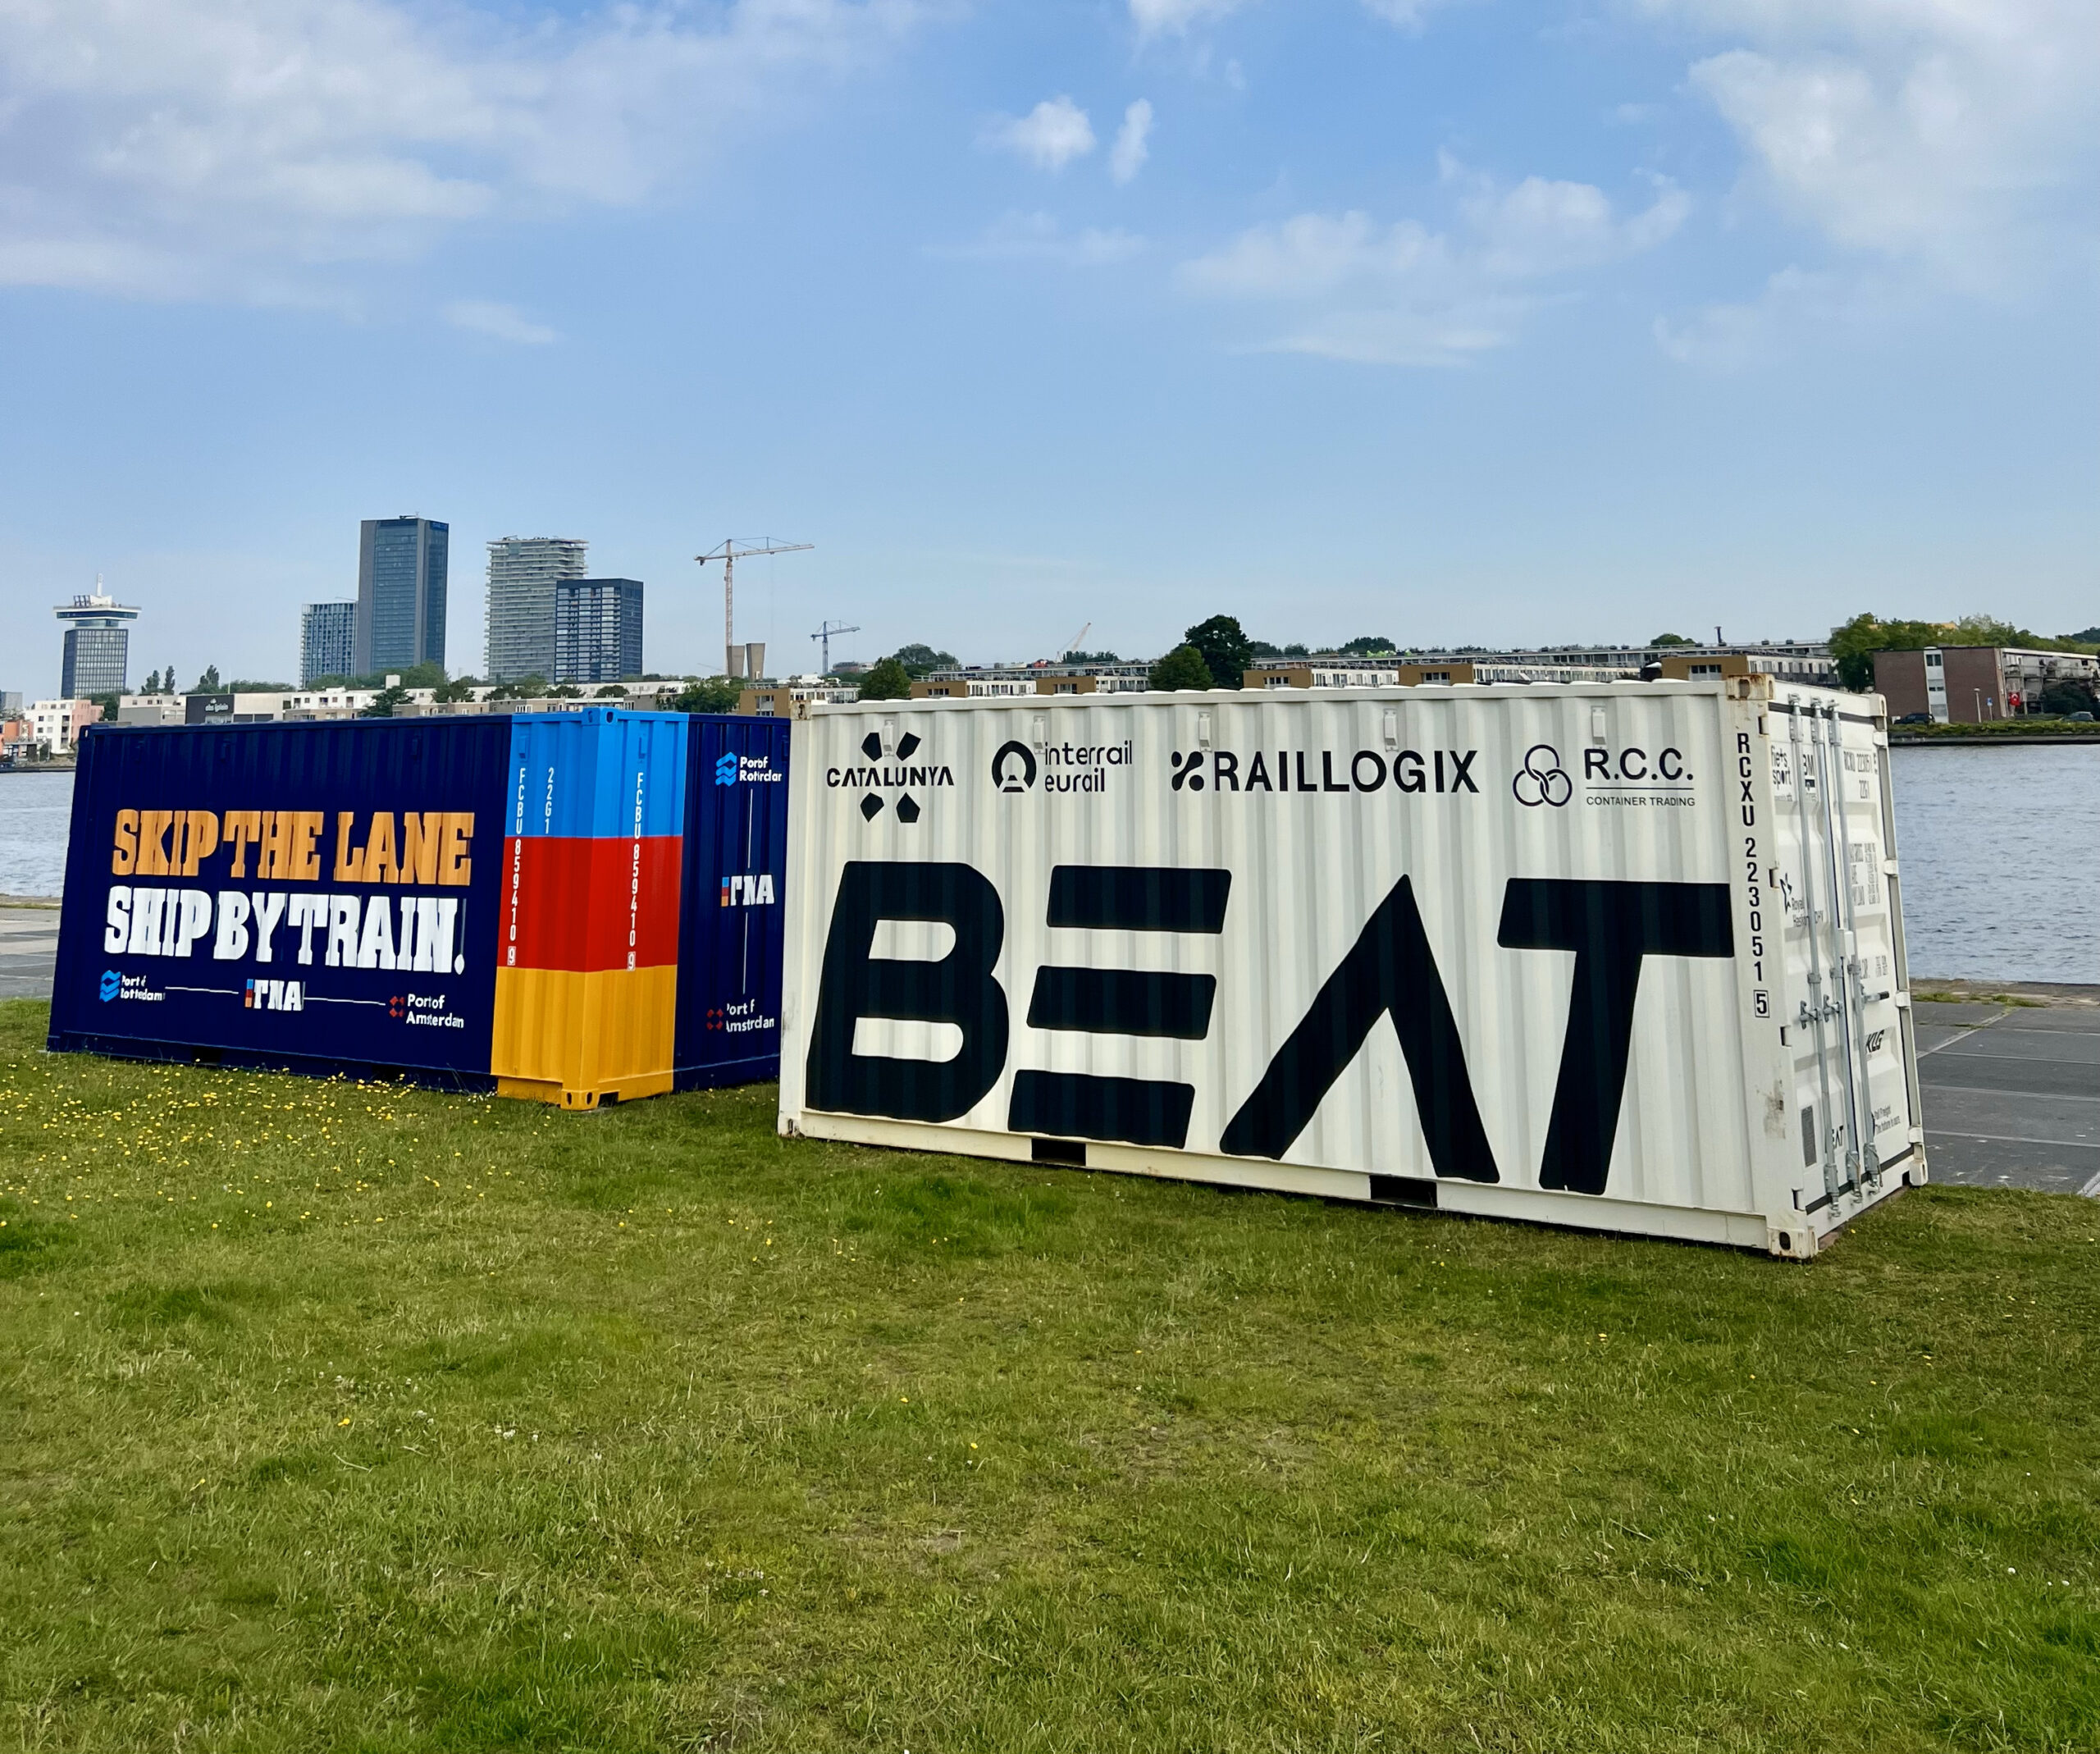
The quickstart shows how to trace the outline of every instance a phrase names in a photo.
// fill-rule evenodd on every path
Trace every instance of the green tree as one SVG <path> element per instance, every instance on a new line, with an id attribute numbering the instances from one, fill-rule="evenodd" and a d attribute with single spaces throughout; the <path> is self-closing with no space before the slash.
<path id="1" fill-rule="evenodd" d="M 619 683 L 609 683 L 600 687 L 596 692 L 596 697 L 600 699 L 614 698 L 624 700 L 627 697 L 627 690 Z"/>
<path id="2" fill-rule="evenodd" d="M 673 702 L 673 710 L 686 713 L 725 714 L 733 712 L 741 701 L 742 684 L 724 675 L 704 678 L 690 678 Z"/>
<path id="3" fill-rule="evenodd" d="M 1208 686 L 1237 690 L 1242 684 L 1244 672 L 1254 661 L 1252 643 L 1235 617 L 1216 615 L 1185 631 L 1185 642 L 1196 649 L 1212 680 Z"/>
<path id="4" fill-rule="evenodd" d="M 363 711 L 359 716 L 375 718 L 390 718 L 395 715 L 397 709 L 408 701 L 408 690 L 404 685 L 397 685 L 381 691 Z"/>
<path id="5" fill-rule="evenodd" d="M 547 688 L 544 697 L 552 699 L 573 699 L 582 697 L 583 690 L 575 684 L 564 683 L 553 685 Z"/>
<path id="6" fill-rule="evenodd" d="M 1689 645 L 1696 643 L 1683 636 L 1673 633 L 1664 633 L 1653 637 L 1648 642 L 1650 648 L 1657 648 Z"/>
<path id="7" fill-rule="evenodd" d="M 1872 689 L 1874 678 L 1874 652 L 1887 650 L 1918 650 L 1946 642 L 1954 642 L 1954 630 L 1947 625 L 1920 621 L 1883 621 L 1869 613 L 1862 613 L 1831 631 L 1830 642 L 1833 660 L 1843 686 L 1857 692 Z"/>
<path id="8" fill-rule="evenodd" d="M 911 679 L 915 680 L 934 670 L 958 668 L 959 661 L 954 655 L 937 650 L 922 642 L 902 646 L 892 657 L 906 669 Z"/>
<path id="9" fill-rule="evenodd" d="M 2040 693 L 2039 704 L 2044 712 L 2061 715 L 2079 712 L 2100 714 L 2100 693 L 2091 683 L 2078 678 L 2057 678 L 2048 682 Z"/>
<path id="10" fill-rule="evenodd" d="M 1209 690 L 1214 686 L 1212 674 L 1201 652 L 1192 644 L 1185 644 L 1174 649 L 1152 665 L 1148 686 L 1154 691 Z"/>
<path id="11" fill-rule="evenodd" d="M 1065 653 L 1061 661 L 1069 665 L 1112 664 L 1122 661 L 1114 651 L 1103 650 L 1098 651 L 1071 651 Z"/>
<path id="12" fill-rule="evenodd" d="M 158 670 L 149 672 L 141 686 L 141 692 L 147 695 L 157 695 L 159 692 L 159 674 Z"/>
<path id="13" fill-rule="evenodd" d="M 1398 649 L 1395 642 L 1386 637 L 1365 636 L 1351 640 L 1336 649 L 1342 654 L 1358 655 L 1387 655 L 1395 654 Z"/>
<path id="14" fill-rule="evenodd" d="M 221 692 L 288 692 L 293 691 L 294 685 L 287 682 L 243 678 L 236 678 L 225 682 Z"/>
<path id="15" fill-rule="evenodd" d="M 475 698 L 475 690 L 479 685 L 476 678 L 469 675 L 463 675 L 457 678 L 445 681 L 436 686 L 434 692 L 434 701 L 441 703 L 459 703 L 470 701 Z"/>
<path id="16" fill-rule="evenodd" d="M 222 692 L 220 675 L 216 664 L 207 667 L 201 675 L 193 692 L 198 693 L 215 693 Z"/>
<path id="17" fill-rule="evenodd" d="M 867 671 L 860 682 L 858 698 L 863 701 L 909 698 L 913 676 L 898 655 L 893 655 L 879 660 Z"/>

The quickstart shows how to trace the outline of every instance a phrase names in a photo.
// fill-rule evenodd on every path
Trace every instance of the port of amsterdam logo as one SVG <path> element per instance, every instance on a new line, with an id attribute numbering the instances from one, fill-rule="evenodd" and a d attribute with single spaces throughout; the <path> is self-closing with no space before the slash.
<path id="1" fill-rule="evenodd" d="M 1557 750 L 1550 745 L 1534 745 L 1525 755 L 1522 766 L 1512 781 L 1513 793 L 1518 802 L 1530 808 L 1548 804 L 1556 807 L 1567 805 L 1572 795 L 1572 781 L 1560 766 Z"/>
<path id="2" fill-rule="evenodd" d="M 1002 793 L 1021 794 L 1034 787 L 1038 772 L 1034 754 L 1022 742 L 1011 740 L 1000 746 L 991 762 L 991 777 L 997 789 Z"/>

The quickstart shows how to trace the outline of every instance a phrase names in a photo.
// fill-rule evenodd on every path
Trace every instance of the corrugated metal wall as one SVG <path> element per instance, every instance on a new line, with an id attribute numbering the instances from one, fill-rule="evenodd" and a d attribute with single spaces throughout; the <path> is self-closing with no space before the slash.
<path id="1" fill-rule="evenodd" d="M 1000 916 L 991 975 L 1003 998 L 1007 1039 L 990 1087 L 945 1124 L 974 1133 L 1069 1135 L 1428 1182 L 1438 1178 L 1747 1214 L 1771 1205 L 1756 1182 L 1763 1063 L 1743 1035 L 1752 1001 L 1736 951 L 1742 903 L 1734 830 L 1735 738 L 1760 721 L 1755 706 L 1705 683 L 1606 687 L 1237 693 L 816 709 L 797 728 L 783 1118 L 823 1131 L 822 1110 L 901 1117 L 894 1090 L 920 1120 L 969 1090 L 983 1059 L 956 1042 L 988 1016 L 952 957 L 944 1000 L 965 1023 L 924 1021 L 942 998 L 908 960 L 943 956 L 956 934 L 939 925 L 879 924 L 857 996 L 845 972 L 859 925 L 836 911 L 984 911 L 963 877 L 874 893 L 859 861 L 966 867 L 987 882 Z M 1075 910 L 1069 871 L 1105 867 L 1225 874 L 1222 918 L 1131 928 L 1144 900 Z M 819 1025 L 820 999 L 866 1012 L 848 1040 Z M 910 1062 L 950 1053 L 949 1073 L 913 1072 Z"/>

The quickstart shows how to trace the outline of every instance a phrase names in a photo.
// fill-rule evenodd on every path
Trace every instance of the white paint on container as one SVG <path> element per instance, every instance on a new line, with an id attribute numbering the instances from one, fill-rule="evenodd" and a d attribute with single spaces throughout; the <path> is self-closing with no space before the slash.
<path id="1" fill-rule="evenodd" d="M 1723 1242 L 1805 1257 L 1838 1224 L 1925 1172 L 1903 952 L 1882 702 L 1751 677 L 1678 683 L 1433 687 L 811 705 L 795 723 L 780 1121 L 784 1131 Z"/>

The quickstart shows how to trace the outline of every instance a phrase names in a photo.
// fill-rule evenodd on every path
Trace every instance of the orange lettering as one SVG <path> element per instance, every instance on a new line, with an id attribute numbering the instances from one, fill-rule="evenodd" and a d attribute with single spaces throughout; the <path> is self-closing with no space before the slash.
<path id="1" fill-rule="evenodd" d="M 139 811 L 125 808 L 116 813 L 112 869 L 113 875 L 130 875 L 136 861 L 139 825 Z"/>
<path id="2" fill-rule="evenodd" d="M 176 812 L 160 811 L 142 811 L 139 814 L 140 844 L 135 869 L 139 875 L 173 875 L 165 839 L 176 820 Z"/>
<path id="3" fill-rule="evenodd" d="M 443 816 L 439 813 L 405 812 L 403 820 L 403 838 L 395 880 L 428 887 L 436 884 L 441 840 Z"/>
<path id="4" fill-rule="evenodd" d="M 354 846 L 351 836 L 354 813 L 349 811 L 338 811 L 337 841 L 333 875 L 336 882 L 362 881 L 364 877 L 363 850 Z"/>
<path id="5" fill-rule="evenodd" d="M 363 862 L 363 879 L 368 883 L 395 882 L 399 880 L 395 852 L 394 819 L 391 812 L 374 812 Z"/>
<path id="6" fill-rule="evenodd" d="M 447 812 L 443 815 L 444 853 L 437 879 L 440 885 L 462 886 L 470 884 L 472 870 L 469 844 L 473 830 L 473 815 L 472 812 L 459 813 Z"/>
<path id="7" fill-rule="evenodd" d="M 292 826 L 289 836 L 291 852 L 290 868 L 287 875 L 291 880 L 317 881 L 321 867 L 318 851 L 316 844 L 324 829 L 324 817 L 319 811 L 289 813 Z"/>
<path id="8" fill-rule="evenodd" d="M 290 812 L 267 811 L 262 813 L 256 875 L 259 882 L 289 877 L 290 862 L 288 845 L 292 821 Z"/>
<path id="9" fill-rule="evenodd" d="M 217 813 L 208 811 L 193 811 L 185 813 L 185 830 L 180 875 L 196 876 L 200 861 L 215 852 L 220 839 Z"/>
<path id="10" fill-rule="evenodd" d="M 233 879 L 245 879 L 249 847 L 260 835 L 261 812 L 253 811 L 228 811 L 223 815 L 223 832 L 227 842 L 235 851 L 228 875 Z"/>

